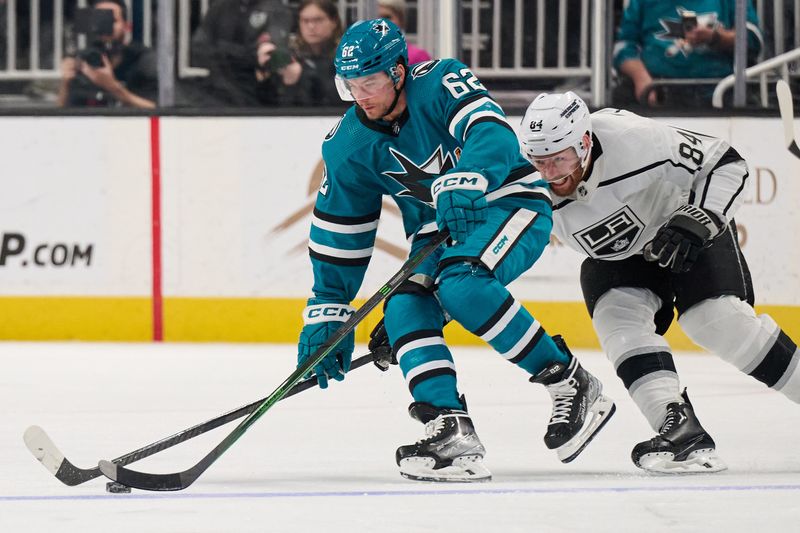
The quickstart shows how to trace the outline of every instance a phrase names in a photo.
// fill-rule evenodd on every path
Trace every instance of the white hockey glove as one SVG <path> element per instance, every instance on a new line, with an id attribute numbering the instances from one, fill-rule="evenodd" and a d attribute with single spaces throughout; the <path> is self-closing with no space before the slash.
<path id="1" fill-rule="evenodd" d="M 711 245 L 712 240 L 724 231 L 726 227 L 714 213 L 692 205 L 683 205 L 674 212 L 668 222 L 659 229 L 653 241 L 647 244 L 644 249 L 644 258 L 648 261 L 657 261 L 660 267 L 668 268 L 675 273 L 680 273 L 689 271 L 696 261 L 703 249 Z"/>
<path id="2" fill-rule="evenodd" d="M 486 221 L 488 205 L 484 195 L 489 182 L 479 173 L 467 172 L 446 174 L 441 176 L 434 181 L 431 188 L 434 205 L 436 209 L 436 219 L 439 229 L 449 229 L 454 242 L 464 242 L 477 226 Z"/>

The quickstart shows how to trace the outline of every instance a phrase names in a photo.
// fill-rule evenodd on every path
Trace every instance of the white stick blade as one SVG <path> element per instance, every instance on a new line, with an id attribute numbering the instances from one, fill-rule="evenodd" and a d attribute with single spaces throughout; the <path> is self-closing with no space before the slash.
<path id="1" fill-rule="evenodd" d="M 787 83 L 783 80 L 779 80 L 776 84 L 776 90 L 780 112 L 784 128 L 785 145 L 791 149 L 792 144 L 795 144 L 795 134 L 794 121 L 793 104 L 791 91 Z"/>
<path id="2" fill-rule="evenodd" d="M 58 449 L 53 442 L 41 427 L 37 426 L 31 426 L 25 432 L 23 436 L 24 442 L 35 458 L 41 462 L 52 474 L 56 474 L 64 460 L 64 456 Z"/>

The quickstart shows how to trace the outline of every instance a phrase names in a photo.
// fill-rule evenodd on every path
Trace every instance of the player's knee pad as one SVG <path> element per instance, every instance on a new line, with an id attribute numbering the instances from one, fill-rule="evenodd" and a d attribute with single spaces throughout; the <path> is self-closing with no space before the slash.
<path id="1" fill-rule="evenodd" d="M 438 290 L 439 298 L 446 312 L 468 330 L 490 344 L 503 358 L 534 375 L 553 361 L 567 362 L 567 356 L 559 350 L 544 329 L 495 277 L 482 266 L 463 263 L 446 266 L 439 277 Z"/>
<path id="2" fill-rule="evenodd" d="M 639 288 L 623 287 L 609 290 L 597 301 L 592 318 L 594 326 L 603 348 L 630 395 L 653 429 L 657 430 L 663 420 L 668 404 L 680 400 L 680 385 L 670 348 L 662 336 L 656 334 L 655 315 L 662 305 L 661 299 L 650 290 Z"/>
<path id="3" fill-rule="evenodd" d="M 766 353 L 765 347 L 774 341 L 779 328 L 772 318 L 767 315 L 756 316 L 754 309 L 747 303 L 734 296 L 722 296 L 715 298 L 707 299 L 695 305 L 682 314 L 679 320 L 679 324 L 690 339 L 698 345 L 715 354 L 744 372 L 752 371 Z"/>
<path id="4" fill-rule="evenodd" d="M 779 390 L 795 402 L 800 402 L 800 369 L 798 365 L 800 358 L 796 344 L 786 335 L 769 315 L 764 314 L 757 316 L 753 308 L 747 303 L 734 296 L 723 296 L 705 300 L 686 311 L 679 319 L 679 323 L 689 337 L 697 344 L 726 360 L 737 368 L 769 386 Z"/>
<path id="5" fill-rule="evenodd" d="M 616 368 L 626 357 L 630 357 L 632 353 L 669 352 L 669 346 L 662 336 L 657 334 L 654 319 L 655 314 L 661 306 L 661 299 L 648 289 L 628 287 L 613 288 L 599 298 L 594 310 L 592 321 L 602 347 L 608 357 Z"/>
<path id="6" fill-rule="evenodd" d="M 459 407 L 456 380 L 456 372 L 452 357 L 444 341 L 442 330 L 444 323 L 442 309 L 432 294 L 400 294 L 393 297 L 386 305 L 384 322 L 389 340 L 410 391 L 415 400 L 429 403 L 441 407 Z"/>
<path id="7" fill-rule="evenodd" d="M 437 291 L 440 302 L 448 314 L 471 332 L 479 326 L 480 316 L 480 310 L 494 305 L 500 305 L 508 296 L 508 291 L 481 264 L 462 262 L 450 264 L 443 269 L 437 280 Z"/>

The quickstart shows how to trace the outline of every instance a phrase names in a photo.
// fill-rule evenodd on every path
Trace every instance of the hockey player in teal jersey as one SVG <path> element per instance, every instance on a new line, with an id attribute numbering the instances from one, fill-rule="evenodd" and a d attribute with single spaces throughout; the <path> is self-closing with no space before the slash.
<path id="1" fill-rule="evenodd" d="M 448 228 L 453 241 L 425 261 L 384 307 L 386 332 L 414 400 L 409 409 L 411 416 L 426 425 L 426 438 L 397 450 L 396 459 L 403 477 L 429 481 L 485 481 L 491 476 L 483 461 L 484 452 L 463 397 L 458 393 L 454 360 L 442 337 L 447 315 L 490 344 L 500 355 L 529 374 L 532 381 L 546 386 L 554 402 L 544 442 L 565 462 L 573 460 L 613 413 L 615 404 L 602 394 L 602 384 L 581 366 L 559 337 L 551 338 L 522 305 L 509 293 L 505 286 L 532 266 L 548 243 L 552 225 L 550 191 L 519 152 L 514 130 L 480 81 L 466 66 L 454 59 L 435 60 L 408 67 L 405 38 L 396 26 L 383 18 L 355 23 L 342 38 L 335 57 L 336 82 L 341 98 L 355 102 L 322 143 L 325 172 L 315 205 L 308 247 L 314 272 L 313 296 L 304 312 L 304 327 L 300 336 L 298 362 L 303 363 L 342 323 L 361 284 L 372 253 L 384 194 L 392 197 L 401 210 L 405 230 L 414 253 L 440 229 Z M 324 389 L 329 379 L 342 380 L 349 367 L 354 342 L 352 334 L 314 368 Z"/>

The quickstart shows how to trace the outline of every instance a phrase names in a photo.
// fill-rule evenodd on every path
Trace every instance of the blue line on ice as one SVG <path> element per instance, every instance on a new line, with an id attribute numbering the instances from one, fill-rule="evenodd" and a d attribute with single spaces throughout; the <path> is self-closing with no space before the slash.
<path id="1" fill-rule="evenodd" d="M 56 495 L 0 496 L 0 502 L 23 501 L 59 501 L 145 499 L 223 499 L 254 498 L 258 499 L 281 498 L 355 497 L 364 497 L 452 495 L 498 495 L 608 493 L 685 492 L 736 492 L 759 491 L 800 491 L 800 484 L 777 484 L 779 485 L 683 486 L 603 487 L 525 488 L 468 489 L 396 490 L 338 491 L 303 492 L 239 492 L 223 493 L 163 492 L 142 492 L 134 494 L 64 495 Z"/>

